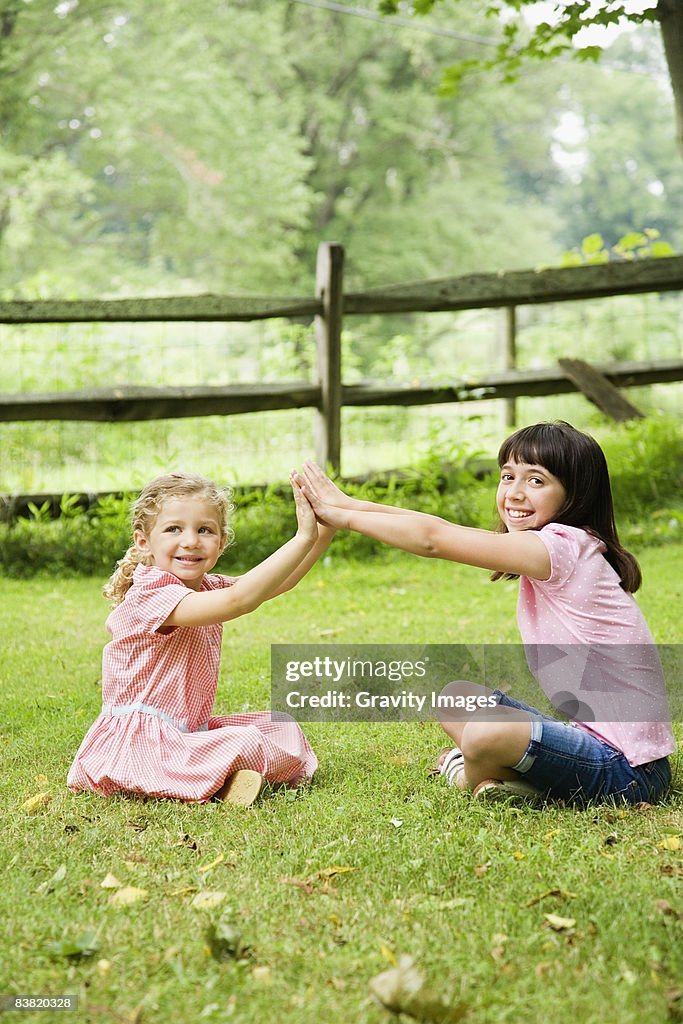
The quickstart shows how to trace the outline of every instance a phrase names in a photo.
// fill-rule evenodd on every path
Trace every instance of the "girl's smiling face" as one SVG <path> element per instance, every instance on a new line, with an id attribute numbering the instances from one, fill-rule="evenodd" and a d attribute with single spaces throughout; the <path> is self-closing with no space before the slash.
<path id="1" fill-rule="evenodd" d="M 566 490 L 558 478 L 539 465 L 509 461 L 501 468 L 496 500 L 499 516 L 509 532 L 533 529 L 539 529 L 553 520 L 565 503 L 567 498 Z"/>
<path id="2" fill-rule="evenodd" d="M 164 502 L 152 527 L 146 534 L 136 529 L 134 536 L 136 545 L 152 564 L 175 575 L 190 589 L 199 590 L 205 574 L 213 568 L 227 541 L 223 534 L 219 515 L 214 505 L 198 496 L 169 498 Z"/>

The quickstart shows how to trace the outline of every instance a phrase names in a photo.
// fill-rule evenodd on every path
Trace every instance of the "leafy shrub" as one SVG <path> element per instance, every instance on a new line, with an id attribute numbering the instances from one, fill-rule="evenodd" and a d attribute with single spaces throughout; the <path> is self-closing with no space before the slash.
<path id="1" fill-rule="evenodd" d="M 606 453 L 610 469 L 620 536 L 626 545 L 656 544 L 680 538 L 683 532 L 683 448 L 680 426 L 674 421 L 661 417 L 608 426 L 596 433 Z M 81 510 L 69 496 L 62 499 L 59 518 L 53 519 L 47 506 L 31 509 L 31 517 L 0 524 L 0 573 L 12 577 L 28 577 L 36 574 L 108 576 L 130 542 L 128 512 L 130 497 L 102 497 L 90 511 Z M 465 459 L 462 449 L 453 447 L 432 452 L 411 470 L 362 483 L 344 483 L 344 489 L 358 498 L 424 511 L 461 524 L 489 528 L 493 527 L 495 478 L 489 475 L 481 479 L 476 458 Z M 291 494 L 281 486 L 236 494 L 234 524 L 236 539 L 217 564 L 219 572 L 242 572 L 264 559 L 294 533 L 296 521 Z M 355 533 L 341 532 L 330 550 L 332 557 L 347 558 L 389 557 L 391 548 Z"/>

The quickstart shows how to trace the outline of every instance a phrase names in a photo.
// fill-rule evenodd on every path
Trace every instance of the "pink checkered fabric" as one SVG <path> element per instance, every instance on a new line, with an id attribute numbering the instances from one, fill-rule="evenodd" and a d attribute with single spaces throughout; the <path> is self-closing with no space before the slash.
<path id="1" fill-rule="evenodd" d="M 125 792 L 203 802 L 209 799 L 232 773 L 245 767 L 260 772 L 268 781 L 295 784 L 312 776 L 318 761 L 300 727 L 289 717 L 268 712 L 213 716 L 212 710 L 216 692 L 221 649 L 222 625 L 175 627 L 165 634 L 158 630 L 189 590 L 172 573 L 140 565 L 135 570 L 133 584 L 122 603 L 109 615 L 106 628 L 113 634 L 103 653 L 103 710 L 82 741 L 66 782 L 73 791 L 87 789 L 106 795 Z M 201 590 L 212 590 L 232 585 L 236 580 L 218 575 L 206 575 Z"/>

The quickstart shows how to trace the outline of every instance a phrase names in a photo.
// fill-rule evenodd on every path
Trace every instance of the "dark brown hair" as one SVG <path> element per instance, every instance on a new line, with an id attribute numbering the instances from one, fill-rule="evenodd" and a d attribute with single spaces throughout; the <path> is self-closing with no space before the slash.
<path id="1" fill-rule="evenodd" d="M 559 480 L 566 492 L 566 501 L 554 518 L 555 522 L 584 529 L 606 545 L 604 556 L 619 576 L 622 588 L 629 593 L 635 592 L 641 584 L 641 573 L 637 560 L 620 544 L 615 523 L 609 473 L 604 453 L 595 439 L 563 421 L 538 423 L 518 430 L 504 441 L 498 454 L 498 463 L 500 468 L 510 461 L 542 466 Z M 491 577 L 497 579 L 506 574 L 496 573 Z M 501 522 L 500 529 L 506 533 L 506 527 Z"/>

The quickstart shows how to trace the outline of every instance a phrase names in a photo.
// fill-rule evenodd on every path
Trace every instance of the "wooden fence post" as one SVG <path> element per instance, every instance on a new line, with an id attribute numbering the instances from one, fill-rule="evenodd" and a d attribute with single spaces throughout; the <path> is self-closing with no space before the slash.
<path id="1" fill-rule="evenodd" d="M 315 317 L 318 381 L 321 391 L 321 401 L 315 417 L 315 449 L 317 461 L 324 467 L 329 465 L 337 474 L 340 468 L 341 440 L 341 340 L 343 313 L 343 274 L 344 250 L 342 245 L 332 242 L 320 243 L 318 250 L 316 270 L 316 297 L 322 301 L 322 313 Z"/>
<path id="2" fill-rule="evenodd" d="M 503 370 L 516 369 L 516 331 L 517 325 L 516 306 L 510 305 L 503 308 L 504 319 L 502 325 L 501 333 L 503 361 Z M 507 398 L 504 402 L 504 425 L 507 429 L 516 427 L 516 398 Z"/>

